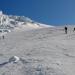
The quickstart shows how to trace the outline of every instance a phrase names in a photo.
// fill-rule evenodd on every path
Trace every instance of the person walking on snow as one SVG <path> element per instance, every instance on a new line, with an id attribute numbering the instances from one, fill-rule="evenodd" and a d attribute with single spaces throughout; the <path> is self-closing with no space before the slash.
<path id="1" fill-rule="evenodd" d="M 4 39 L 5 37 L 3 34 L 2 38 Z"/>
<path id="2" fill-rule="evenodd" d="M 74 26 L 73 33 L 75 31 L 75 27 Z"/>
<path id="3" fill-rule="evenodd" d="M 65 25 L 65 32 L 67 35 L 67 27 Z"/>

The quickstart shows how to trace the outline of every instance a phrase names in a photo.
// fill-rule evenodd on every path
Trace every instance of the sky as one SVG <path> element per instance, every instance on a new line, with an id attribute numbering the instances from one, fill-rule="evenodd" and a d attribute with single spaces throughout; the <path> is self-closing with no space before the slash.
<path id="1" fill-rule="evenodd" d="M 37 22 L 44 23 L 50 25 L 57 25 L 72 24 L 70 25 L 75 24 L 75 0 L 0 0 L 0 10 L 4 12 L 5 14 L 12 15 L 17 15 L 24 16 L 28 17 Z"/>

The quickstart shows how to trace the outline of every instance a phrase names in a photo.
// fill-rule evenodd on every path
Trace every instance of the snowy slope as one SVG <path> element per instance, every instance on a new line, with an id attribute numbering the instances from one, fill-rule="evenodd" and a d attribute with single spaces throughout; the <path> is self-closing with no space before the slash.
<path id="1" fill-rule="evenodd" d="M 29 31 L 13 32 L 9 33 L 6 35 L 4 41 L 1 37 L 0 42 L 0 75 L 75 75 L 75 32 L 73 32 L 73 27 L 69 27 L 68 30 L 68 34 L 65 34 L 63 28 L 63 27 L 59 28 L 45 28 Z M 12 57 L 15 56 L 19 57 L 19 61 L 16 63 L 13 62 L 14 60 L 10 62 L 9 61 L 10 58 Z"/>
<path id="2" fill-rule="evenodd" d="M 13 29 L 17 30 L 21 30 L 34 29 L 48 27 L 53 27 L 53 26 L 42 24 L 34 21 L 27 17 L 23 16 L 19 16 L 7 15 L 6 15 L 2 13 L 4 12 L 0 11 L 0 29 L 8 29 L 12 30 Z"/>

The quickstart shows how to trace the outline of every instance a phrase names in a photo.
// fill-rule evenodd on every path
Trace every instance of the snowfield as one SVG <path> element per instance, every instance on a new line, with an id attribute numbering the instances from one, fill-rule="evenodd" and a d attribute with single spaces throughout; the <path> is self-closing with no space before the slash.
<path id="1" fill-rule="evenodd" d="M 27 31 L 22 31 L 16 32 L 14 31 L 9 33 L 5 35 L 5 39 L 0 38 L 0 75 L 75 75 L 75 32 L 73 32 L 73 26 L 70 26 L 68 30 L 68 34 L 65 34 L 64 32 L 64 28 L 62 27 L 47 28 L 35 29 Z M 18 62 L 15 62 L 16 61 Z"/>

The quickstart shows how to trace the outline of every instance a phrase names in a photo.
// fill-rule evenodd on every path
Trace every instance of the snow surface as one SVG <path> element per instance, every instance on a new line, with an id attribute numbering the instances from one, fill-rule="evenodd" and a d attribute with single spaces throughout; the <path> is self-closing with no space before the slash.
<path id="1" fill-rule="evenodd" d="M 75 75 L 75 32 L 73 32 L 73 26 L 69 26 L 71 27 L 68 27 L 68 34 L 65 34 L 64 29 L 64 27 L 47 28 L 37 29 L 28 31 L 24 31 L 16 32 L 14 31 L 5 35 L 5 39 L 0 38 L 0 75 Z M 19 57 L 19 61 L 17 63 L 11 62 L 9 62 L 9 59 L 14 56 L 15 56 Z"/>

